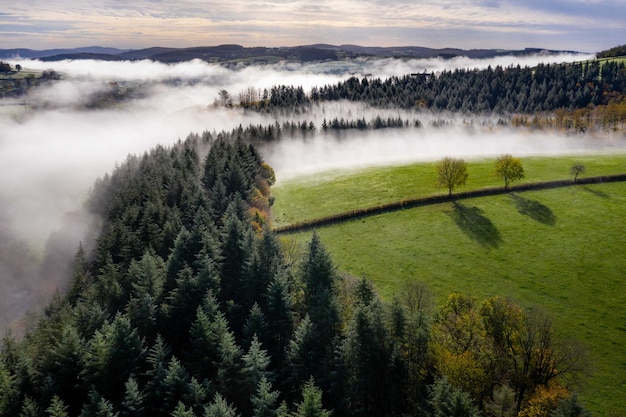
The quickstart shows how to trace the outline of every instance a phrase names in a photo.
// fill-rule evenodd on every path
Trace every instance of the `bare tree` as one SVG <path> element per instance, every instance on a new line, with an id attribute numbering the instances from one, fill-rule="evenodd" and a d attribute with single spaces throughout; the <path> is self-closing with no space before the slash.
<path id="1" fill-rule="evenodd" d="M 586 169 L 585 165 L 579 162 L 576 162 L 570 169 L 570 173 L 575 176 L 574 177 L 573 182 L 576 182 L 578 176 L 585 173 Z"/>

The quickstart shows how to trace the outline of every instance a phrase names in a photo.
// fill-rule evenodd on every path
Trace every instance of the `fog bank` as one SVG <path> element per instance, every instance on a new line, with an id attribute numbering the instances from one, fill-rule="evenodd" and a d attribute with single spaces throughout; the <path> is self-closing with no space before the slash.
<path id="1" fill-rule="evenodd" d="M 270 116 L 215 105 L 220 90 L 226 89 L 234 98 L 248 87 L 263 89 L 278 85 L 302 86 L 307 93 L 313 86 L 331 84 L 356 74 L 383 77 L 424 71 L 431 72 L 457 68 L 481 68 L 498 65 L 534 65 L 538 62 L 558 62 L 587 59 L 582 55 L 501 57 L 491 60 L 452 59 L 404 60 L 374 60 L 313 64 L 283 64 L 229 68 L 197 61 L 166 65 L 149 61 L 125 62 L 78 61 L 43 62 L 22 60 L 9 62 L 13 66 L 19 63 L 24 69 L 53 70 L 62 74 L 62 79 L 31 90 L 26 98 L 0 100 L 0 273 L 0 332 L 30 307 L 41 306 L 53 291 L 65 285 L 57 279 L 88 230 L 89 220 L 79 211 L 94 181 L 125 160 L 129 153 L 140 154 L 157 145 L 170 145 L 192 132 L 218 132 L 252 124 L 273 125 L 277 120 Z M 436 129 L 429 125 L 441 115 L 372 109 L 362 104 L 340 102 L 325 104 L 299 116 L 284 116 L 277 121 L 300 119 L 314 121 L 319 130 L 323 120 L 337 117 L 370 119 L 376 115 L 423 121 L 423 128 L 344 133 L 340 139 L 318 133 L 305 142 L 287 139 L 262 149 L 264 156 L 275 169 L 279 181 L 326 170 L 436 159 L 445 155 L 476 157 L 509 152 L 519 155 L 543 153 L 582 152 L 596 149 L 598 142 L 568 137 L 551 137 L 502 131 L 494 135 L 468 130 L 460 117 L 452 126 Z M 132 91 L 125 101 L 103 108 L 88 107 L 100 95 L 107 95 L 113 88 Z M 475 122 L 493 124 L 493 119 Z"/>
<path id="2" fill-rule="evenodd" d="M 437 160 L 449 156 L 471 159 L 496 157 L 507 152 L 518 157 L 529 156 L 543 156 L 572 155 L 611 152 L 626 153 L 626 137 L 612 137 L 596 138 L 589 136 L 572 136 L 542 132 L 532 133 L 501 128 L 489 133 L 482 129 L 469 128 L 461 126 L 441 127 L 426 127 L 420 128 L 371 130 L 373 131 L 343 133 L 338 135 L 333 132 L 318 135 L 305 141 L 299 140 L 285 140 L 262 147 L 265 158 L 275 170 L 278 182 L 332 170 L 342 170 L 357 169 L 375 166 L 396 165 Z"/>

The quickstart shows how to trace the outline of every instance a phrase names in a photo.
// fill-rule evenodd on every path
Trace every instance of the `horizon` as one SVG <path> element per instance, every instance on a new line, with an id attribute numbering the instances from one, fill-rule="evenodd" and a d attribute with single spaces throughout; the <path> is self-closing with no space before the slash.
<path id="1" fill-rule="evenodd" d="M 468 51 L 488 50 L 509 52 L 507 51 L 542 50 L 560 52 L 566 52 L 586 54 L 593 54 L 601 51 L 589 51 L 573 49 L 556 49 L 546 48 L 539 46 L 525 46 L 517 48 L 495 48 L 481 47 L 465 48 L 458 46 L 451 46 L 435 47 L 415 44 L 395 45 L 384 46 L 378 45 L 366 45 L 351 43 L 326 43 L 318 42 L 314 43 L 291 45 L 270 46 L 262 45 L 243 45 L 236 43 L 202 44 L 198 44 L 183 46 L 169 46 L 155 45 L 144 47 L 127 47 L 123 48 L 102 44 L 95 44 L 89 45 L 46 48 L 40 49 L 24 47 L 16 47 L 10 48 L 0 47 L 0 50 L 27 50 L 39 52 L 57 50 L 109 49 L 124 52 L 163 48 L 164 49 L 181 49 L 208 48 L 227 46 L 236 46 L 244 48 L 262 48 L 275 49 L 305 47 L 317 47 L 321 48 L 326 46 L 338 48 L 347 47 L 374 48 L 422 48 L 434 50 L 447 50 L 445 49 Z"/>
<path id="2" fill-rule="evenodd" d="M 606 0 L 590 3 L 577 0 L 522 1 L 516 0 L 482 0 L 470 2 L 462 0 L 428 0 L 417 5 L 403 0 L 355 2 L 351 0 L 330 3 L 323 0 L 313 6 L 301 0 L 277 1 L 251 4 L 236 0 L 226 3 L 208 3 L 197 0 L 182 0 L 174 4 L 158 3 L 148 0 L 139 0 L 128 5 L 108 0 L 96 0 L 85 7 L 66 0 L 34 0 L 26 5 L 19 3 L 8 4 L 0 14 L 0 33 L 3 49 L 23 48 L 37 50 L 74 48 L 96 45 L 121 49 L 144 49 L 149 47 L 184 48 L 205 45 L 237 44 L 246 47 L 290 47 L 320 43 L 336 45 L 356 45 L 370 47 L 390 47 L 424 45 L 429 48 L 490 49 L 516 49 L 533 48 L 557 50 L 596 52 L 623 44 L 626 39 L 626 0 Z"/>

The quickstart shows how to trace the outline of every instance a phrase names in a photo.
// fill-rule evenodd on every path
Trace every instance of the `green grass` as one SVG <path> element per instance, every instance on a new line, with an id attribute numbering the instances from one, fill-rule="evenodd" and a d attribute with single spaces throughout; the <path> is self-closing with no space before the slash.
<path id="1" fill-rule="evenodd" d="M 609 62 L 626 63 L 626 56 L 622 56 L 618 57 L 614 57 L 600 58 L 598 60 L 602 66 L 605 62 Z"/>
<path id="2" fill-rule="evenodd" d="M 595 415 L 619 415 L 626 407 L 626 273 L 626 183 L 615 183 L 571 187 L 465 200 L 457 205 L 449 203 L 411 209 L 321 228 L 318 232 L 340 270 L 357 276 L 366 275 L 374 281 L 384 298 L 389 299 L 408 279 L 428 283 L 440 303 L 451 291 L 461 291 L 483 299 L 497 294 L 511 297 L 524 306 L 538 305 L 548 310 L 562 334 L 581 340 L 589 349 L 594 371 L 580 389 L 582 399 Z M 318 209 L 329 212 L 342 211 L 351 205 L 360 207 L 405 197 L 433 193 L 434 169 L 431 163 L 417 166 L 374 169 L 344 175 L 334 174 L 327 183 L 310 181 L 285 183 L 276 188 L 277 204 L 291 221 L 318 217 Z M 528 181 L 568 177 L 571 163 L 579 160 L 587 166 L 588 176 L 624 172 L 625 156 L 598 156 L 594 157 L 523 159 Z M 493 162 L 483 161 L 469 164 L 470 177 L 466 188 L 500 184 L 489 175 Z M 311 232 L 292 235 L 294 239 L 305 242 L 310 239 Z M 324 193 L 322 198 L 311 198 L 310 194 Z M 415 185 L 414 178 L 420 178 L 421 187 Z M 407 184 L 394 184 L 390 177 Z M 380 196 L 379 187 L 389 188 Z M 279 197 L 293 203 L 279 202 Z M 363 198 L 357 190 L 365 190 Z"/>
<path id="3" fill-rule="evenodd" d="M 446 193 L 448 190 L 436 188 L 436 172 L 432 162 L 412 165 L 377 168 L 346 172 L 337 171 L 313 176 L 307 179 L 301 178 L 280 183 L 273 187 L 275 203 L 272 209 L 275 225 L 279 226 L 390 202 L 415 197 Z M 526 177 L 521 183 L 570 178 L 569 169 L 576 162 L 581 162 L 587 167 L 584 176 L 610 175 L 626 172 L 626 155 L 597 155 L 595 156 L 582 156 L 539 158 L 522 158 Z M 482 188 L 503 186 L 502 180 L 494 176 L 494 160 L 483 160 L 467 161 L 469 177 L 466 185 L 460 190 L 469 190 Z"/>

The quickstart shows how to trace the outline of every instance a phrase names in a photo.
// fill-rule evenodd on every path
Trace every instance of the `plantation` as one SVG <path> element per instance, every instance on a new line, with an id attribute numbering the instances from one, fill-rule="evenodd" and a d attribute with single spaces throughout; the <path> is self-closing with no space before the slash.
<path id="1" fill-rule="evenodd" d="M 592 366 L 591 375 L 584 380 L 579 388 L 584 402 L 597 415 L 615 415 L 626 407 L 626 330 L 623 306 L 626 301 L 625 260 L 623 253 L 626 246 L 626 183 L 575 186 L 535 192 L 514 193 L 417 208 L 368 218 L 319 229 L 318 233 L 341 270 L 357 277 L 367 273 L 387 300 L 400 290 L 405 281 L 415 280 L 427 283 L 439 304 L 453 291 L 474 295 L 481 300 L 494 295 L 510 297 L 524 306 L 539 306 L 549 311 L 562 335 L 580 340 L 588 347 Z M 447 192 L 435 188 L 435 172 L 433 163 L 412 166 L 369 169 L 361 172 L 321 177 L 316 181 L 283 183 L 274 188 L 276 223 L 301 220 L 414 196 Z M 570 168 L 575 161 L 585 163 L 587 176 L 623 173 L 626 161 L 623 155 L 556 158 L 523 158 L 527 182 L 568 177 Z M 469 176 L 465 190 L 489 186 L 503 186 L 492 174 L 493 160 L 468 162 Z M 310 231 L 289 236 L 303 242 L 310 239 Z M 387 191 L 373 195 L 373 189 Z"/>

